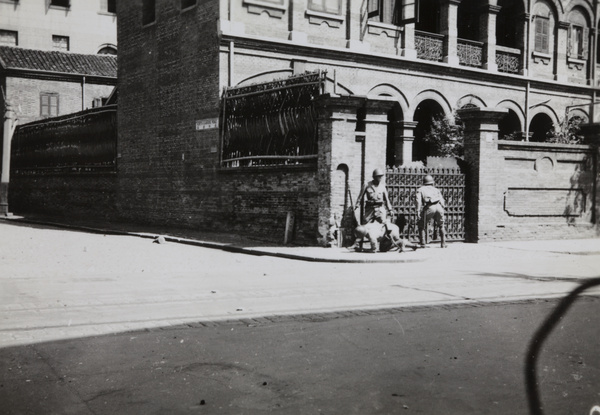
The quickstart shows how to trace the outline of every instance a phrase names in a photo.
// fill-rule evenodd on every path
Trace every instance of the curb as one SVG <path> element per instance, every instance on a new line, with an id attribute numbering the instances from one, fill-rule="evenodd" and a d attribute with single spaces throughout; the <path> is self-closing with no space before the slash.
<path id="1" fill-rule="evenodd" d="M 328 258 L 306 255 L 278 252 L 274 252 L 263 250 L 259 248 L 249 248 L 236 246 L 215 242 L 209 242 L 186 238 L 149 233 L 122 231 L 61 223 L 31 219 L 27 219 L 22 217 L 4 217 L 3 219 L 8 221 L 31 224 L 49 226 L 60 228 L 82 231 L 89 233 L 122 236 L 131 236 L 148 239 L 156 239 L 161 235 L 165 241 L 176 243 L 213 249 L 219 249 L 227 252 L 258 256 L 268 256 L 285 259 L 299 260 L 311 262 L 332 263 L 409 263 L 424 262 L 425 258 L 390 259 L 382 259 L 346 258 L 342 259 L 338 258 Z"/>

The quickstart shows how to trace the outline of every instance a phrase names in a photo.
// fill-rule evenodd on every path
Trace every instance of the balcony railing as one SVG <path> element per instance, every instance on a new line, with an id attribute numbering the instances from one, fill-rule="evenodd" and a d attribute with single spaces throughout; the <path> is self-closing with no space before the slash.
<path id="1" fill-rule="evenodd" d="M 417 58 L 427 60 L 439 62 L 443 60 L 443 46 L 444 36 L 437 34 L 419 31 L 415 31 L 415 48 L 417 52 Z"/>
<path id="2" fill-rule="evenodd" d="M 460 65 L 468 66 L 473 67 L 482 67 L 483 47 L 483 43 L 475 41 L 464 39 L 458 39 L 457 46 L 457 52 L 459 60 Z"/>
<path id="3" fill-rule="evenodd" d="M 513 73 L 519 73 L 521 68 L 521 52 L 519 49 L 515 49 L 501 46 L 496 46 L 496 63 L 498 67 L 498 72 Z"/>

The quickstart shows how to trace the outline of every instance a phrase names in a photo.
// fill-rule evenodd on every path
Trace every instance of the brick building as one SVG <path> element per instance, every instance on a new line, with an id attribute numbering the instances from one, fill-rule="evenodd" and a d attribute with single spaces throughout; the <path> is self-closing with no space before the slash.
<path id="1" fill-rule="evenodd" d="M 283 242 L 291 228 L 297 242 L 324 244 L 332 219 L 339 218 L 375 167 L 406 165 L 427 159 L 426 131 L 437 116 L 453 119 L 458 112 L 465 123 L 466 239 L 471 241 L 593 235 L 598 216 L 597 153 L 594 146 L 545 143 L 547 135 L 574 116 L 593 122 L 596 117 L 598 1 L 584 0 L 371 0 L 363 2 L 344 0 L 177 0 L 143 0 L 119 3 L 118 108 L 117 178 L 110 200 L 115 203 L 115 219 L 205 229 L 225 229 Z"/>
<path id="2" fill-rule="evenodd" d="M 0 5 L 0 46 L 6 46 L 19 47 L 28 49 L 68 51 L 83 54 L 90 54 L 103 53 L 116 55 L 117 45 L 117 31 L 116 0 L 80 0 L 76 1 L 64 0 L 31 0 L 27 1 L 11 0 L 1 0 Z"/>
<path id="3" fill-rule="evenodd" d="M 87 55 L 55 51 L 46 51 L 0 46 L 0 86 L 2 90 L 2 96 L 0 100 L 0 113 L 5 114 L 5 101 L 11 104 L 13 113 L 19 124 L 25 124 L 32 121 L 76 112 L 100 105 L 108 99 L 116 86 L 116 57 L 111 55 Z M 0 148 L 0 166 L 3 152 Z M 0 137 L 4 137 L 4 130 Z"/>
<path id="4" fill-rule="evenodd" d="M 562 0 L 375 0 L 366 2 L 299 0 L 180 1 L 146 0 L 119 4 L 119 138 L 120 210 L 127 219 L 203 227 L 217 227 L 282 237 L 287 217 L 294 216 L 301 240 L 322 240 L 329 218 L 343 209 L 345 188 L 357 193 L 361 183 L 374 167 L 427 159 L 427 147 L 421 142 L 427 126 L 435 116 L 453 117 L 458 109 L 471 107 L 502 112 L 491 130 L 496 140 L 510 139 L 531 144 L 524 159 L 539 159 L 535 143 L 545 141 L 548 133 L 575 115 L 593 122 L 597 81 L 597 45 L 598 1 Z M 222 118 L 224 90 L 316 71 L 326 72 L 327 86 L 315 103 L 318 114 L 318 157 L 315 163 L 282 162 L 276 166 L 237 160 L 224 153 L 225 126 L 210 122 Z M 504 210 L 499 196 L 501 229 L 533 222 L 542 233 L 548 223 L 558 226 L 567 220 L 560 212 L 535 214 L 535 208 Z M 562 163 L 551 157 L 552 166 L 569 166 L 567 175 L 580 168 L 580 161 Z M 518 206 L 536 203 L 526 193 L 518 193 Z M 513 237 L 518 233 L 505 232 L 473 239 Z M 567 196 L 543 196 L 543 200 L 562 204 Z M 570 221 L 590 223 L 589 212 Z M 535 186 L 548 187 L 548 180 Z"/>

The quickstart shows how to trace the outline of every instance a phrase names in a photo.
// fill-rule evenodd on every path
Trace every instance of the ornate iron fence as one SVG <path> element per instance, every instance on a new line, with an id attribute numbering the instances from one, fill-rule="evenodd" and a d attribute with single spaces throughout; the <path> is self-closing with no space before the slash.
<path id="1" fill-rule="evenodd" d="M 460 64 L 465 66 L 476 67 L 482 67 L 483 43 L 470 40 L 462 39 L 458 39 L 457 48 L 457 52 Z"/>
<path id="2" fill-rule="evenodd" d="M 432 61 L 443 61 L 443 44 L 444 36 L 437 34 L 419 31 L 415 31 L 415 47 L 417 54 L 417 58 Z"/>
<path id="3" fill-rule="evenodd" d="M 498 71 L 508 73 L 519 73 L 520 69 L 520 61 L 521 51 L 518 49 L 507 48 L 499 46 L 497 46 L 496 55 L 496 63 L 498 66 Z"/>
<path id="4" fill-rule="evenodd" d="M 29 123 L 17 127 L 13 140 L 11 162 L 13 172 L 18 175 L 29 175 L 85 173 L 116 173 L 117 123 L 117 110 L 116 105 L 109 105 L 63 116 L 46 119 Z"/>
<path id="5" fill-rule="evenodd" d="M 316 116 L 312 101 L 323 92 L 326 76 L 325 72 L 319 71 L 270 82 L 242 87 L 229 88 L 224 91 L 222 109 L 223 128 L 222 165 L 228 167 L 280 165 L 314 163 L 317 157 Z"/>
<path id="6" fill-rule="evenodd" d="M 424 176 L 428 174 L 433 176 L 437 188 L 441 190 L 446 203 L 445 223 L 447 240 L 452 241 L 461 241 L 465 239 L 465 175 L 457 168 L 416 168 L 395 167 L 387 169 L 386 178 L 386 184 L 393 208 L 400 215 L 404 215 L 407 225 L 403 233 L 405 239 L 418 240 L 418 231 L 416 205 L 416 191 L 422 185 Z M 430 226 L 428 231 L 433 232 Z"/>

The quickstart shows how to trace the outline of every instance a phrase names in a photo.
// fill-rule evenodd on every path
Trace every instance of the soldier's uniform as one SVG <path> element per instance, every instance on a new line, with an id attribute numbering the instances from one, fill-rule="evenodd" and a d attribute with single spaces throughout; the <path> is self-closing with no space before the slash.
<path id="1" fill-rule="evenodd" d="M 364 220 L 355 231 L 357 237 L 355 243 L 351 249 L 362 247 L 362 240 L 366 235 L 369 240 L 372 252 L 377 252 L 378 242 L 375 236 L 376 232 L 367 232 L 365 226 L 369 228 L 377 225 L 382 226 L 388 221 L 387 216 L 387 212 L 392 210 L 390 199 L 384 182 L 382 178 L 384 174 L 382 169 L 377 168 L 373 172 L 373 180 L 365 184 L 358 197 L 354 209 L 358 209 L 364 197 L 365 201 L 365 215 Z"/>
<path id="2" fill-rule="evenodd" d="M 424 225 L 432 219 L 434 220 L 434 226 L 438 227 L 440 235 L 442 248 L 446 248 L 445 237 L 444 219 L 445 211 L 445 201 L 439 189 L 434 186 L 433 178 L 428 174 L 424 180 L 424 185 L 417 190 L 416 197 L 418 220 L 419 236 L 420 244 L 424 246 L 425 234 Z"/>

